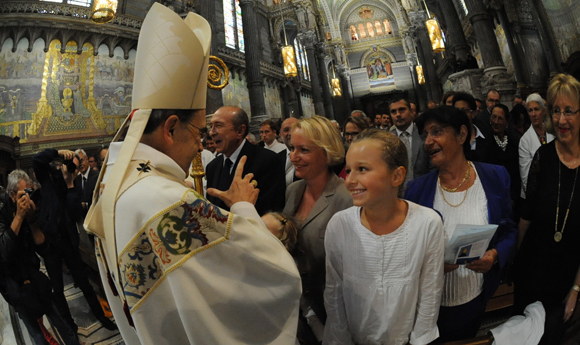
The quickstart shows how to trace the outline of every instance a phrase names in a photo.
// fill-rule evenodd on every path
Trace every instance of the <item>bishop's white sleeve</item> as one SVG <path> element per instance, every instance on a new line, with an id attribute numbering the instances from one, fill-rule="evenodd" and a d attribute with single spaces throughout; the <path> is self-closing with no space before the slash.
<path id="1" fill-rule="evenodd" d="M 419 291 L 415 323 L 410 336 L 410 343 L 414 345 L 421 345 L 428 344 L 439 337 L 439 334 L 436 322 L 438 317 L 444 279 L 444 231 L 442 223 L 439 219 L 434 220 L 428 223 L 429 229 L 425 229 L 429 235 L 425 239 L 427 244 L 425 248 L 425 252 L 419 286 Z"/>
<path id="2" fill-rule="evenodd" d="M 324 331 L 323 344 L 350 344 L 354 345 L 349 329 L 348 324 L 343 296 L 343 271 L 342 260 L 343 226 L 340 222 L 339 217 L 335 216 L 329 221 L 325 236 L 326 266 L 326 287 L 324 293 L 324 299 L 327 316 L 326 324 Z"/>

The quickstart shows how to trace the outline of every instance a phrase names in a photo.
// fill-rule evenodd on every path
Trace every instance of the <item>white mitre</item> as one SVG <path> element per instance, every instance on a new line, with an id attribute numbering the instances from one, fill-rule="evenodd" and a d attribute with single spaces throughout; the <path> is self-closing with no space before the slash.
<path id="1" fill-rule="evenodd" d="M 94 200 L 85 221 L 85 228 L 101 240 L 104 258 L 111 274 L 115 275 L 114 281 L 119 291 L 123 291 L 118 284 L 119 278 L 115 232 L 115 207 L 121 185 L 131 159 L 140 140 L 153 109 L 206 109 L 208 67 L 211 38 L 211 29 L 209 23 L 201 16 L 190 12 L 185 21 L 173 11 L 158 3 L 154 3 L 143 22 L 139 38 L 135 64 L 132 100 L 133 111 L 120 129 L 116 137 L 126 128 L 126 124 L 130 123 L 123 145 L 108 177 L 106 187 L 98 191 L 107 166 L 103 165 L 94 194 Z"/>

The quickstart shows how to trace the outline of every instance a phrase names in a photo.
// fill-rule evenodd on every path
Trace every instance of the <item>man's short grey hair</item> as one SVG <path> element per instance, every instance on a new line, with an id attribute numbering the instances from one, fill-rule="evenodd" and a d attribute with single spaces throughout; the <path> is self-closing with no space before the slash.
<path id="1" fill-rule="evenodd" d="M 366 119 L 367 119 L 367 115 L 361 110 L 355 110 L 351 112 L 351 117 L 355 114 L 357 113 L 361 113 L 363 118 Z"/>
<path id="2" fill-rule="evenodd" d="M 248 133 L 247 136 L 250 142 L 251 141 L 252 143 L 256 143 L 257 142 L 256 139 L 255 135 L 251 133 Z"/>
<path id="3" fill-rule="evenodd" d="M 27 173 L 22 170 L 17 169 L 17 170 L 12 171 L 8 176 L 7 189 L 8 192 L 17 192 L 18 188 L 18 183 L 22 180 L 24 180 L 27 184 L 31 183 L 31 180 L 27 174 Z"/>
<path id="4" fill-rule="evenodd" d="M 87 156 L 86 152 L 82 149 L 80 148 L 76 150 L 75 150 L 74 154 L 75 152 L 75 154 L 80 156 L 81 153 L 85 158 Z"/>

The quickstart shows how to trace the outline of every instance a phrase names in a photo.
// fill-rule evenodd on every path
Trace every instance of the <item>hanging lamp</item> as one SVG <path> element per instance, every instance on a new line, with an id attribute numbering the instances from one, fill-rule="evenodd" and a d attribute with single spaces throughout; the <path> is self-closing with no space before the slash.
<path id="1" fill-rule="evenodd" d="M 445 47 L 443 38 L 441 30 L 438 22 L 436 18 L 431 18 L 428 8 L 424 0 L 423 0 L 427 13 L 428 19 L 425 23 L 429 37 L 432 47 L 433 52 L 440 53 L 445 51 Z"/>
<path id="2" fill-rule="evenodd" d="M 282 48 L 282 52 L 284 68 L 284 72 L 285 76 L 289 78 L 298 76 L 297 75 L 296 59 L 295 56 L 294 48 L 292 45 L 288 45 L 285 27 L 285 22 L 282 14 L 283 33 L 284 33 L 285 44 Z"/>
<path id="3" fill-rule="evenodd" d="M 111 22 L 114 18 L 117 10 L 118 2 L 117 0 L 94 0 L 90 19 L 95 23 L 99 24 L 103 24 Z"/>

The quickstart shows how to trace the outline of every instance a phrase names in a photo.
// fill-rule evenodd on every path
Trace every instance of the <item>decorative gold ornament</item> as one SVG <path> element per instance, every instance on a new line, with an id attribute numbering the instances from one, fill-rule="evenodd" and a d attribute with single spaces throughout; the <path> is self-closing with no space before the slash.
<path id="1" fill-rule="evenodd" d="M 438 23 L 436 19 L 432 18 L 425 22 L 427 29 L 430 41 L 431 41 L 432 47 L 433 52 L 438 53 L 445 51 L 445 47 L 441 31 Z"/>
<path id="2" fill-rule="evenodd" d="M 209 72 L 208 73 L 208 80 L 207 84 L 209 88 L 216 90 L 220 90 L 227 86 L 229 82 L 229 70 L 224 62 L 220 58 L 216 56 L 210 55 L 210 62 L 213 61 L 217 62 L 217 65 L 212 63 L 208 65 Z M 221 84 L 222 75 L 224 80 Z"/>
<path id="3" fill-rule="evenodd" d="M 342 92 L 339 79 L 337 78 L 333 78 L 331 79 L 332 89 L 332 93 L 333 97 L 340 97 L 342 96 Z"/>
<path id="4" fill-rule="evenodd" d="M 203 178 L 205 174 L 202 163 L 201 152 L 198 152 L 192 161 L 192 165 L 190 175 L 194 180 L 194 188 L 198 193 L 202 195 L 204 194 L 203 187 Z"/>
<path id="5" fill-rule="evenodd" d="M 416 69 L 417 75 L 418 84 L 421 85 L 425 84 L 425 77 L 423 72 L 423 68 L 422 65 L 416 65 Z"/>
<path id="6" fill-rule="evenodd" d="M 91 21 L 98 24 L 103 24 L 111 22 L 114 18 L 117 10 L 118 2 L 117 0 L 94 0 L 93 5 L 91 16 Z"/>
<path id="7" fill-rule="evenodd" d="M 294 47 L 290 45 L 285 45 L 287 46 L 282 47 L 282 52 L 284 67 L 284 72 L 286 77 L 296 77 L 297 75 L 297 71 Z"/>

